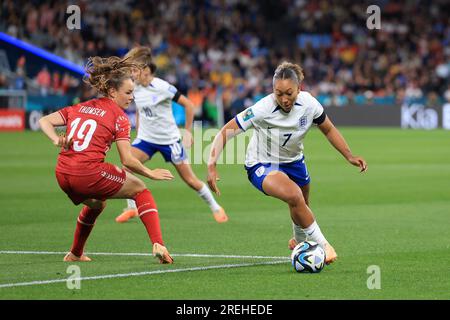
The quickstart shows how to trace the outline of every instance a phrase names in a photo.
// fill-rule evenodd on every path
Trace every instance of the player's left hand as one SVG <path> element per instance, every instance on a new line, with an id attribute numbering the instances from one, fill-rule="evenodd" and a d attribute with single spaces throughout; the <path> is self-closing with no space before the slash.
<path id="1" fill-rule="evenodd" d="M 352 165 L 357 166 L 360 168 L 360 172 L 362 173 L 366 171 L 368 167 L 366 162 L 364 159 L 364 158 L 357 156 L 351 156 L 351 157 L 347 159 Z"/>
<path id="2" fill-rule="evenodd" d="M 183 135 L 183 139 L 182 142 L 184 147 L 188 149 L 192 146 L 194 141 L 193 140 L 192 133 L 190 131 L 186 130 L 185 130 Z"/>
<path id="3" fill-rule="evenodd" d="M 58 141 L 54 141 L 54 145 L 58 147 L 64 148 L 65 151 L 69 150 L 69 149 L 73 143 L 73 139 L 72 137 L 69 141 L 65 135 L 66 134 L 62 134 L 58 136 Z"/>
<path id="4" fill-rule="evenodd" d="M 154 180 L 171 180 L 174 178 L 172 174 L 169 170 L 163 169 L 155 169 L 151 170 L 151 175 L 148 177 Z"/>

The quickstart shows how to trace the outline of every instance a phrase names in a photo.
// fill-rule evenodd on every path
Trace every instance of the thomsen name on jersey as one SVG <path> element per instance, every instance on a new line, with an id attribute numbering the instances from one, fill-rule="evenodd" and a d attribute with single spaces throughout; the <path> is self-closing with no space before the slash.
<path id="1" fill-rule="evenodd" d="M 82 113 L 94 115 L 102 117 L 106 114 L 107 111 L 102 109 L 85 106 L 81 106 L 79 110 L 80 113 Z"/>

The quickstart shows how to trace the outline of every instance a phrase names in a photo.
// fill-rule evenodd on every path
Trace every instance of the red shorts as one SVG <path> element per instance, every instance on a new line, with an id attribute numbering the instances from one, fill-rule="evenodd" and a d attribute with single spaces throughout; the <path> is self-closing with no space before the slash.
<path id="1" fill-rule="evenodd" d="M 103 201 L 115 195 L 121 188 L 125 182 L 126 178 L 126 172 L 114 165 L 107 163 L 101 163 L 93 174 L 80 176 L 67 174 L 66 173 L 56 172 L 56 177 L 59 185 L 64 192 L 65 192 L 75 205 L 77 205 L 88 199 L 95 199 Z"/>

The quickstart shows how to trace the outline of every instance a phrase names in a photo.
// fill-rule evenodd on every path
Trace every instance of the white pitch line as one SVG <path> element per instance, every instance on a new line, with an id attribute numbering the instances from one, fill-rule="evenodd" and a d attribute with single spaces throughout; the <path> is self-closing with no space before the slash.
<path id="1" fill-rule="evenodd" d="M 223 255 L 201 254 L 194 254 L 189 253 L 185 254 L 170 254 L 174 257 L 188 257 L 211 258 L 226 258 L 249 259 L 284 259 L 288 260 L 288 257 L 276 256 L 258 256 L 236 255 Z M 48 255 L 64 255 L 68 252 L 61 252 L 39 251 L 0 251 L 0 254 L 25 254 Z M 152 256 L 152 253 L 118 253 L 96 252 L 85 252 L 86 255 L 94 255 L 117 256 Z"/>
<path id="2" fill-rule="evenodd" d="M 38 285 L 60 283 L 70 281 L 75 281 L 107 279 L 116 278 L 120 278 L 136 276 L 141 276 L 158 274 L 171 273 L 185 272 L 192 271 L 202 271 L 215 269 L 219 269 L 234 268 L 255 266 L 264 265 L 273 265 L 277 264 L 286 263 L 284 259 L 283 261 L 275 261 L 255 263 L 233 264 L 218 265 L 212 266 L 187 268 L 167 270 L 146 271 L 142 272 L 137 272 L 122 274 L 113 274 L 96 276 L 76 278 L 64 279 L 58 279 L 38 281 L 24 282 L 18 283 L 0 284 L 0 288 Z"/>

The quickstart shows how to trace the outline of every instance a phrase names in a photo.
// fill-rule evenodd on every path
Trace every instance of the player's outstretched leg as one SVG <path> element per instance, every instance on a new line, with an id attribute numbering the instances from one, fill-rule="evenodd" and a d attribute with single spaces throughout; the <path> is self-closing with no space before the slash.
<path id="1" fill-rule="evenodd" d="M 158 211 L 155 201 L 150 191 L 145 186 L 144 182 L 132 174 L 127 171 L 125 182 L 120 190 L 113 196 L 110 198 L 133 199 L 136 203 L 139 216 L 147 231 L 149 238 L 153 245 L 153 253 L 160 261 L 160 263 L 173 263 L 173 260 L 163 242 Z"/>
<path id="2" fill-rule="evenodd" d="M 170 255 L 166 247 L 164 246 L 157 207 L 153 197 L 149 190 L 145 189 L 144 191 L 140 192 L 134 197 L 138 210 L 139 216 L 145 227 L 152 243 L 153 243 L 153 255 L 159 259 L 161 263 L 165 264 L 169 264 L 173 263 L 173 259 Z"/>
<path id="3" fill-rule="evenodd" d="M 325 263 L 329 264 L 333 262 L 337 259 L 337 255 L 333 247 L 328 242 L 322 233 L 319 226 L 315 220 L 312 212 L 307 205 L 300 189 L 297 184 L 290 179 L 285 173 L 278 171 L 272 171 L 271 174 L 266 176 L 263 181 L 263 188 L 266 193 L 267 194 L 282 200 L 288 204 L 290 211 L 292 220 L 296 225 L 300 226 L 302 230 L 310 240 L 317 242 L 325 251 Z"/>
<path id="4" fill-rule="evenodd" d="M 79 261 L 84 262 L 91 261 L 91 259 L 83 254 L 85 244 L 94 226 L 95 222 L 97 218 L 106 206 L 106 202 L 97 200 L 90 199 L 83 202 L 85 205 L 82 209 L 78 217 L 77 222 L 73 243 L 71 249 L 64 258 L 63 261 L 70 262 Z"/>
<path id="5" fill-rule="evenodd" d="M 209 188 L 208 188 L 206 184 L 197 178 L 188 162 L 184 162 L 179 164 L 174 164 L 176 169 L 181 177 L 185 182 L 188 186 L 197 191 L 197 193 L 210 208 L 213 214 L 215 221 L 219 223 L 224 223 L 228 221 L 228 217 L 224 209 L 218 204 Z"/>

